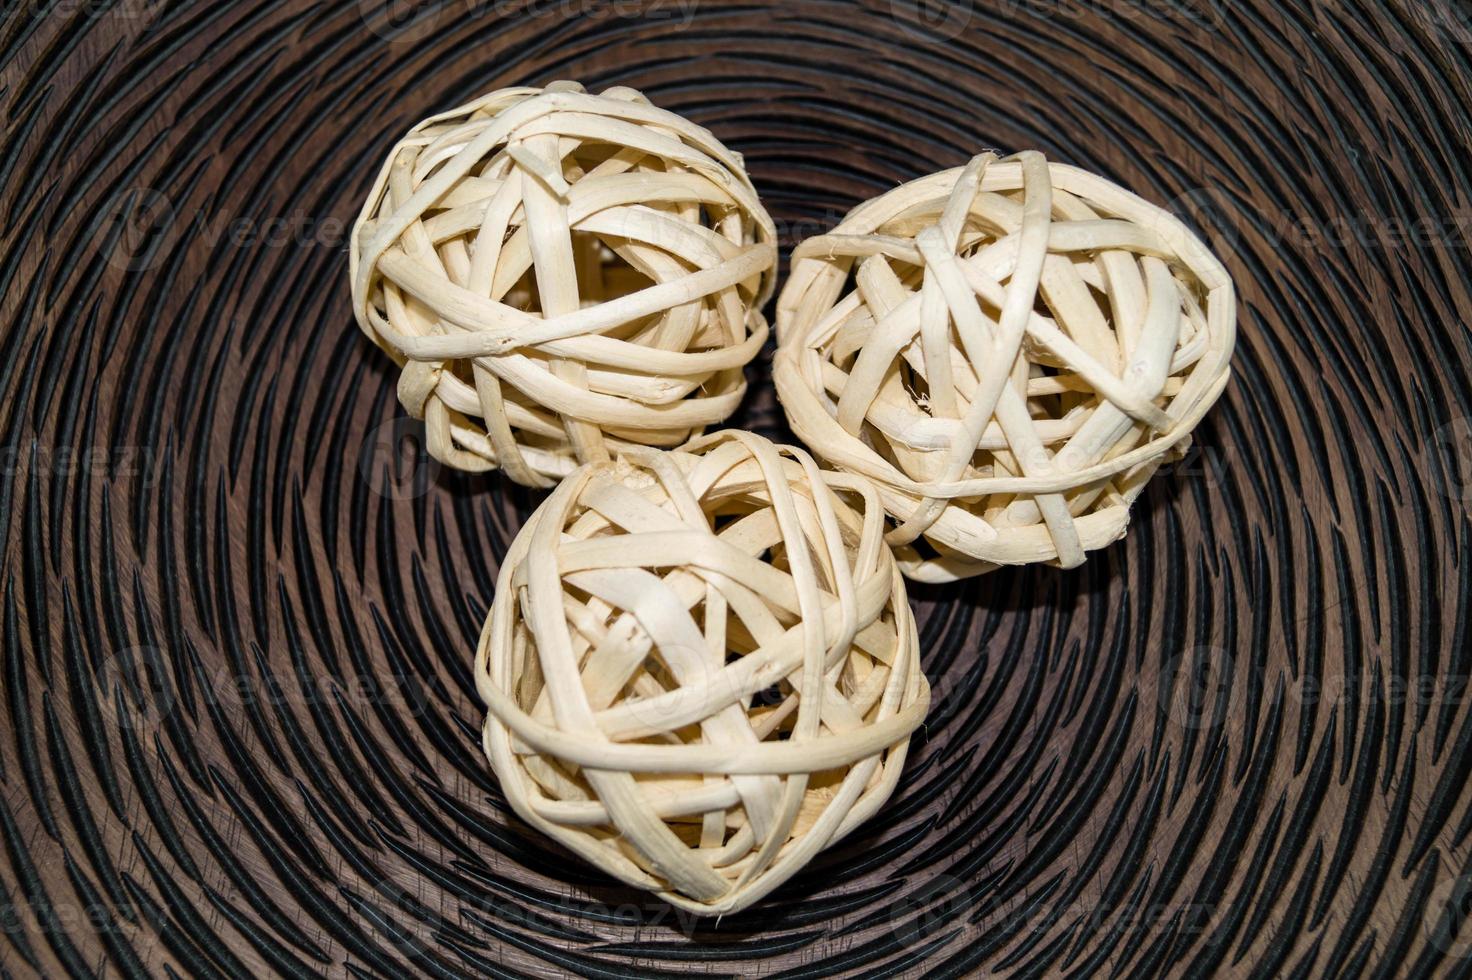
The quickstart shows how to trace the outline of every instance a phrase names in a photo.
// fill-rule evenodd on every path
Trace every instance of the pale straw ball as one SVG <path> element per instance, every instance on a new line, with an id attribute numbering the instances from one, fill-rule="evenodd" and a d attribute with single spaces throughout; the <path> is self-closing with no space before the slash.
<path id="1" fill-rule="evenodd" d="M 723 431 L 704 437 L 675 452 L 631 451 L 617 461 L 580 467 L 553 492 L 519 533 L 504 560 L 474 668 L 479 692 L 488 706 L 483 745 L 509 802 L 523 819 L 601 869 L 683 908 L 707 915 L 736 911 L 760 899 L 873 814 L 895 790 L 911 734 L 923 720 L 930 700 L 903 578 L 883 538 L 884 513 L 868 481 L 819 469 L 807 454 L 743 432 Z"/>
<path id="2" fill-rule="evenodd" d="M 944 582 L 1010 564 L 1046 562 L 1069 568 L 1124 534 L 1131 505 L 1162 461 L 1185 450 L 1191 432 L 1227 384 L 1235 333 L 1235 292 L 1223 265 L 1178 219 L 1099 176 L 1026 152 L 1001 160 L 988 152 L 957 168 L 909 182 L 857 207 L 831 232 L 800 243 L 779 302 L 774 382 L 793 430 L 825 463 L 872 481 L 895 524 L 889 535 L 908 576 Z"/>
<path id="3" fill-rule="evenodd" d="M 713 134 L 624 87 L 590 95 L 575 83 L 559 82 L 545 88 L 502 89 L 419 123 L 393 148 L 351 234 L 350 262 L 355 314 L 362 329 L 400 364 L 399 399 L 410 414 L 425 421 L 430 454 L 451 466 L 472 471 L 501 467 L 515 482 L 548 487 L 580 463 L 608 459 L 632 445 L 674 446 L 731 415 L 745 394 L 744 367 L 762 347 L 768 330 L 759 310 L 774 289 L 775 231 L 741 163 Z"/>

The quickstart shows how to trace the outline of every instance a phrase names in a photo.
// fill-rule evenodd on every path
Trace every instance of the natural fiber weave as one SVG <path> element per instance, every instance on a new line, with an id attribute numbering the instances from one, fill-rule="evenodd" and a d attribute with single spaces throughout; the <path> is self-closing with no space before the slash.
<path id="1" fill-rule="evenodd" d="M 915 180 L 857 207 L 835 230 L 800 244 L 778 306 L 779 351 L 773 366 L 779 397 L 796 434 L 829 464 L 872 479 L 897 525 L 889 536 L 908 575 L 933 582 L 959 578 L 1005 564 L 1051 561 L 1067 568 L 1124 534 L 1130 505 L 1168 453 L 1184 451 L 1190 433 L 1227 384 L 1235 331 L 1234 289 L 1221 263 L 1177 219 L 1098 176 L 1026 152 L 1001 161 L 986 153 L 963 167 Z"/>
<path id="2" fill-rule="evenodd" d="M 745 392 L 743 369 L 765 342 L 767 329 L 759 311 L 773 290 L 775 231 L 738 158 L 702 127 L 655 107 L 633 89 L 617 88 L 592 96 L 575 83 L 559 82 L 546 89 L 503 89 L 420 123 L 394 148 L 369 195 L 352 235 L 350 261 L 355 313 L 361 328 L 403 366 L 398 396 L 408 412 L 425 420 L 429 451 L 450 466 L 473 471 L 501 467 L 518 483 L 548 487 L 580 462 L 604 460 L 631 444 L 672 447 L 731 415 Z"/>
<path id="3" fill-rule="evenodd" d="M 740 431 L 709 435 L 673 453 L 633 451 L 616 463 L 586 465 L 569 476 L 536 511 L 505 557 L 475 664 L 478 691 L 489 706 L 483 745 L 509 801 L 524 819 L 612 875 L 690 910 L 713 914 L 741 909 L 767 893 L 868 817 L 890 796 L 929 699 L 903 579 L 883 538 L 884 513 L 868 483 L 845 474 L 822 472 L 806 454 Z"/>

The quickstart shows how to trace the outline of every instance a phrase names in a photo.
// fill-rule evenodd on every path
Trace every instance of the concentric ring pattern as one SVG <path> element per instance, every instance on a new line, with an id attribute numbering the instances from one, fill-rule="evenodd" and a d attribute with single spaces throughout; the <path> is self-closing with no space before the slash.
<path id="1" fill-rule="evenodd" d="M 711 975 L 1312 976 L 1466 975 L 1471 961 L 1472 712 L 1468 708 L 1472 463 L 1469 261 L 1472 21 L 1445 0 L 1230 0 L 752 0 L 432 0 L 428 3 L 21 0 L 0 25 L 2 335 L 0 339 L 0 649 L 0 854 L 6 974 L 242 975 Z M 858 200 L 987 148 L 1036 147 L 1167 204 L 1203 229 L 1239 281 L 1242 309 L 1235 380 L 1184 462 L 1155 479 L 1125 540 L 1073 572 L 1023 569 L 916 594 L 924 661 L 938 699 L 894 799 L 877 818 L 756 909 L 717 922 L 693 920 L 589 871 L 515 821 L 483 762 L 470 662 L 500 556 L 537 497 L 500 479 L 459 477 L 426 462 L 415 425 L 399 421 L 391 368 L 351 324 L 345 232 L 387 147 L 416 120 L 490 88 L 563 78 L 636 87 L 739 149 L 788 242 L 830 226 Z M 745 422 L 780 432 L 770 394 L 753 394 Z"/>

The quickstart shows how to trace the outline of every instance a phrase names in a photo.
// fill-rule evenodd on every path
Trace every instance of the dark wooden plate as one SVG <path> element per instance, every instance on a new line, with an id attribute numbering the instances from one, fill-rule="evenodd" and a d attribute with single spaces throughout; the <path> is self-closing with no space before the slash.
<path id="1" fill-rule="evenodd" d="M 716 0 L 442 0 L 425 3 L 21 0 L 0 26 L 3 336 L 0 340 L 0 634 L 3 638 L 0 863 L 7 974 L 590 974 L 1146 976 L 1163 973 L 1315 977 L 1468 972 L 1472 714 L 1465 703 L 1472 601 L 1472 408 L 1468 227 L 1472 219 L 1472 23 L 1446 0 L 986 0 L 723 2 Z M 888 810 L 757 909 L 717 922 L 693 921 L 589 871 L 511 818 L 481 755 L 469 663 L 502 551 L 537 498 L 497 478 L 465 478 L 428 464 L 394 399 L 394 371 L 350 323 L 344 236 L 385 150 L 413 121 L 488 89 L 562 77 L 637 87 L 740 149 L 789 243 L 832 225 L 855 202 L 987 147 L 1037 147 L 1171 206 L 1202 230 L 1238 278 L 1242 303 L 1236 379 L 1185 461 L 1156 478 L 1125 540 L 1073 572 L 1023 569 L 916 595 L 937 703 Z M 780 435 L 779 413 L 761 389 L 743 422 Z"/>

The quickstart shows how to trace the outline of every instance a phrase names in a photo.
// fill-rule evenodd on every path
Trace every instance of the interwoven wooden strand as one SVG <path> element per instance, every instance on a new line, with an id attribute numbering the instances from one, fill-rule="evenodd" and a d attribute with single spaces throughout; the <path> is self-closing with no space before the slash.
<path id="1" fill-rule="evenodd" d="M 1227 384 L 1235 331 L 1234 286 L 1218 259 L 1175 217 L 1096 175 L 1025 152 L 1004 160 L 983 153 L 966 166 L 915 180 L 857 207 L 833 231 L 799 244 L 779 303 L 774 382 L 792 428 L 826 463 L 872 480 L 896 525 L 889 535 L 907 576 L 928 581 L 948 581 L 1007 564 L 1052 562 L 1068 568 L 1124 534 L 1130 505 L 1164 458 L 1187 448 L 1190 433 Z"/>
<path id="2" fill-rule="evenodd" d="M 608 873 L 691 911 L 713 915 L 745 908 L 874 813 L 895 787 L 912 734 L 930 703 L 903 577 L 883 540 L 884 512 L 868 481 L 819 469 L 807 454 L 740 431 L 708 435 L 677 451 L 632 450 L 616 462 L 585 465 L 567 478 L 535 512 L 506 555 L 474 667 L 479 693 L 489 707 L 483 745 L 508 799 L 520 816 Z"/>
<path id="3" fill-rule="evenodd" d="M 582 462 L 608 459 L 630 445 L 675 446 L 732 414 L 745 392 L 743 369 L 763 345 L 768 329 L 759 311 L 774 289 L 775 231 L 739 159 L 706 130 L 622 87 L 592 96 L 575 83 L 561 81 L 545 88 L 503 89 L 420 123 L 393 149 L 364 205 L 351 238 L 350 264 L 355 314 L 362 329 L 403 367 L 397 391 L 405 409 L 426 422 L 428 450 L 446 464 L 471 471 L 500 467 L 518 483 L 547 487 Z"/>

